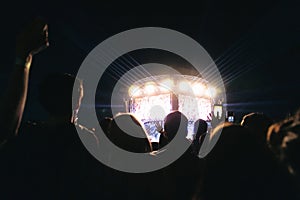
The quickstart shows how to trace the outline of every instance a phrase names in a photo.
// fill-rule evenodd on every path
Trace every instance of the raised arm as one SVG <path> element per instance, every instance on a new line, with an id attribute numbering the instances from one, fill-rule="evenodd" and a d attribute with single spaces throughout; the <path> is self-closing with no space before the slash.
<path id="1" fill-rule="evenodd" d="M 23 113 L 27 95 L 29 74 L 32 60 L 33 56 L 37 53 L 44 49 L 49 45 L 48 40 L 48 26 L 41 19 L 37 19 L 20 34 L 16 37 L 16 53 L 15 64 L 10 82 L 7 89 L 8 89 L 6 93 L 1 100 L 0 107 L 0 121 L 2 130 L 0 133 L 0 144 L 4 142 L 11 137 L 17 135 Z"/>

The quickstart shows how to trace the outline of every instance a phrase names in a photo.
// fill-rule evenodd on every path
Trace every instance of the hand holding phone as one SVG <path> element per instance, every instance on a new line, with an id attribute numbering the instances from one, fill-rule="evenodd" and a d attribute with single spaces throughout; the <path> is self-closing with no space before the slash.
<path id="1" fill-rule="evenodd" d="M 227 121 L 233 123 L 235 119 L 234 117 L 234 113 L 230 111 L 228 111 L 227 116 Z"/>
<path id="2" fill-rule="evenodd" d="M 228 118 L 228 122 L 234 122 L 234 116 L 229 116 Z"/>
<path id="3" fill-rule="evenodd" d="M 215 118 L 217 119 L 221 119 L 223 114 L 223 109 L 222 105 L 215 104 L 213 108 L 213 113 Z"/>

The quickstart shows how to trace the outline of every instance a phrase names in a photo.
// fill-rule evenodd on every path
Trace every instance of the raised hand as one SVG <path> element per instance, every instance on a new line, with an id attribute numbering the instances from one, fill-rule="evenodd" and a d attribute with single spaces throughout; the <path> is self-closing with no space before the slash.
<path id="1" fill-rule="evenodd" d="M 158 121 L 156 121 L 155 124 L 157 132 L 160 132 L 160 134 L 163 130 L 163 128 L 160 122 Z"/>
<path id="2" fill-rule="evenodd" d="M 12 74 L 11 81 L 7 89 L 6 93 L 0 101 L 0 119 L 2 130 L 0 134 L 0 145 L 3 144 L 12 137 L 17 135 L 20 124 L 22 117 L 27 96 L 29 75 L 30 68 L 33 55 L 39 52 L 49 46 L 48 37 L 48 25 L 42 20 L 38 18 L 31 23 L 26 29 L 17 36 L 16 41 L 16 60 L 15 67 Z"/>
<path id="3" fill-rule="evenodd" d="M 221 115 L 219 118 L 214 116 L 214 115 L 213 111 L 211 114 L 210 112 L 208 116 L 207 117 L 207 121 L 210 121 L 211 123 L 212 128 L 215 128 L 219 123 L 220 125 L 220 123 L 225 121 L 225 115 L 223 111 Z"/>
<path id="4" fill-rule="evenodd" d="M 38 18 L 32 22 L 26 29 L 17 36 L 16 43 L 16 49 L 17 57 L 22 58 L 20 59 L 25 59 L 29 56 L 35 55 L 36 54 L 49 46 L 48 37 L 48 26 L 42 19 Z"/>

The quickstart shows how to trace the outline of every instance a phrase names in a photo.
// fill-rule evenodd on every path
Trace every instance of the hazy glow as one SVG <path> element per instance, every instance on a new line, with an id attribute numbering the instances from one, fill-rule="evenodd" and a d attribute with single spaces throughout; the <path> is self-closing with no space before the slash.
<path id="1" fill-rule="evenodd" d="M 206 88 L 203 84 L 199 83 L 197 83 L 193 85 L 193 91 L 195 95 L 200 96 L 204 94 L 206 89 Z"/>
<path id="2" fill-rule="evenodd" d="M 186 95 L 179 94 L 178 98 L 178 102 L 179 106 L 178 110 L 188 117 L 187 118 L 191 121 L 195 121 L 200 118 L 203 119 L 207 119 L 207 117 L 211 111 L 211 102 L 209 99 L 198 97 L 194 97 Z"/>
<path id="3" fill-rule="evenodd" d="M 160 92 L 165 93 L 169 92 L 171 90 L 168 88 L 163 86 L 159 86 L 159 88 Z"/>
<path id="4" fill-rule="evenodd" d="M 146 95 L 142 97 L 136 98 L 134 102 L 133 109 L 130 111 L 133 113 L 141 120 L 151 121 L 152 120 L 163 120 L 167 113 L 168 114 L 171 110 L 171 101 L 170 94 L 163 94 L 159 95 L 149 96 Z"/>
<path id="5" fill-rule="evenodd" d="M 178 86 L 180 91 L 187 92 L 191 90 L 189 89 L 191 89 L 189 84 L 187 83 L 189 82 L 183 81 L 181 82 L 180 82 Z"/>
<path id="6" fill-rule="evenodd" d="M 169 79 L 165 79 L 167 80 L 162 81 L 161 86 L 168 90 L 172 89 L 174 87 L 174 83 L 173 80 Z"/>
<path id="7" fill-rule="evenodd" d="M 146 94 L 151 95 L 155 93 L 156 89 L 155 85 L 151 83 L 147 83 L 149 84 L 146 84 L 144 90 Z"/>
<path id="8" fill-rule="evenodd" d="M 167 114 L 162 106 L 164 105 L 150 105 L 150 109 L 149 111 L 150 115 L 150 119 L 153 120 L 160 120 L 165 118 L 165 117 L 168 113 Z M 169 107 L 169 110 L 168 111 L 171 109 Z M 169 106 L 169 104 L 167 105 Z"/>
<path id="9" fill-rule="evenodd" d="M 206 92 L 206 96 L 208 96 L 212 98 L 214 98 L 216 95 L 216 89 L 212 87 L 209 87 Z"/>
<path id="10" fill-rule="evenodd" d="M 141 95 L 141 91 L 139 87 L 135 85 L 132 85 L 129 89 L 128 91 L 130 96 L 135 97 Z"/>

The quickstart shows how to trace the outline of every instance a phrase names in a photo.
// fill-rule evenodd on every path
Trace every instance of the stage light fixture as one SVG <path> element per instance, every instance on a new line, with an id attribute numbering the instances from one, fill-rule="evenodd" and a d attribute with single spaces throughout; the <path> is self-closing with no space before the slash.
<path id="1" fill-rule="evenodd" d="M 156 91 L 156 86 L 152 83 L 149 83 L 145 84 L 145 88 L 144 86 L 145 93 L 151 95 L 155 93 Z"/>
<path id="2" fill-rule="evenodd" d="M 197 83 L 193 85 L 193 89 L 194 95 L 200 96 L 203 95 L 204 92 L 206 88 L 203 84 L 199 83 Z"/>
<path id="3" fill-rule="evenodd" d="M 141 93 L 141 91 L 139 87 L 135 85 L 134 85 L 130 86 L 130 87 L 128 91 L 130 96 L 133 97 L 139 96 Z"/>

